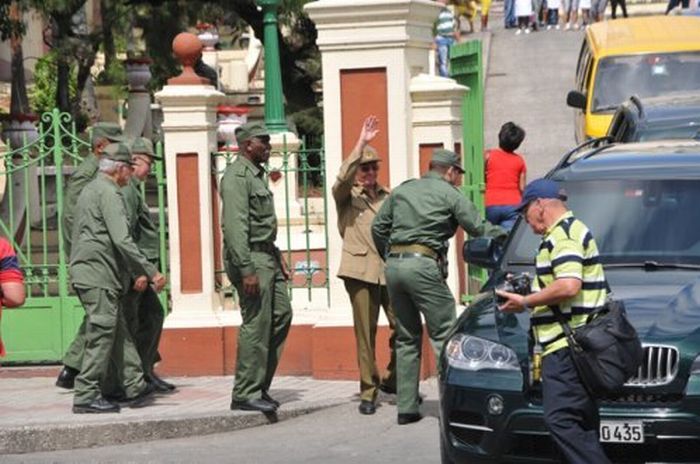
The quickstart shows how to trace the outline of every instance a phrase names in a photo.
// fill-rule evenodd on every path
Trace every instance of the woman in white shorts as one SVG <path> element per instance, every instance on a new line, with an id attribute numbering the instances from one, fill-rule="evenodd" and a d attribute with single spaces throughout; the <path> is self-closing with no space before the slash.
<path id="1" fill-rule="evenodd" d="M 530 29 L 530 19 L 533 13 L 533 9 L 532 0 L 515 0 L 515 14 L 517 18 L 518 24 L 518 30 L 516 31 L 516 35 L 523 33 L 529 34 L 531 30 Z"/>
<path id="2" fill-rule="evenodd" d="M 578 22 L 577 24 L 578 16 L 579 0 L 562 0 L 562 8 L 564 17 L 565 25 L 564 30 L 568 30 L 572 28 L 578 29 Z"/>

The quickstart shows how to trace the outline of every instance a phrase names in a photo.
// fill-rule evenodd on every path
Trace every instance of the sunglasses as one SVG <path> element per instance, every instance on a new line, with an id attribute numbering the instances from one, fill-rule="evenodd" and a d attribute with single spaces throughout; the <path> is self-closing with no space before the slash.
<path id="1" fill-rule="evenodd" d="M 377 164 L 373 163 L 371 164 L 366 164 L 361 166 L 360 168 L 362 172 L 377 171 L 379 170 L 379 166 Z"/>

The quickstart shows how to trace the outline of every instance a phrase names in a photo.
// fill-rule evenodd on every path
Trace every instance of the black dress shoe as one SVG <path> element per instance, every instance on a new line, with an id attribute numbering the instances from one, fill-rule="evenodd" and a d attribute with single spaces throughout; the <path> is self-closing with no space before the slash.
<path id="1" fill-rule="evenodd" d="M 81 405 L 75 404 L 72 409 L 73 413 L 77 414 L 92 413 L 120 413 L 120 405 L 112 403 L 100 396 L 88 404 Z"/>
<path id="2" fill-rule="evenodd" d="M 419 413 L 398 413 L 397 423 L 400 425 L 404 425 L 416 422 L 422 420 L 422 415 Z"/>
<path id="3" fill-rule="evenodd" d="M 279 408 L 280 404 L 280 402 L 271 397 L 268 392 L 263 390 L 262 393 L 261 398 L 266 401 L 274 405 L 276 407 L 274 408 Z"/>
<path id="4" fill-rule="evenodd" d="M 230 407 L 231 410 L 258 411 L 265 413 L 272 413 L 276 411 L 275 406 L 271 403 L 261 398 L 262 399 L 253 399 L 242 401 L 232 400 Z"/>
<path id="5" fill-rule="evenodd" d="M 379 390 L 387 394 L 396 394 L 396 387 L 382 383 L 378 386 Z"/>
<path id="6" fill-rule="evenodd" d="M 104 394 L 103 392 L 103 398 L 110 402 L 114 403 L 123 402 L 127 400 L 126 394 L 122 391 L 117 391 L 117 392 L 109 394 Z"/>
<path id="7" fill-rule="evenodd" d="M 147 382 L 151 384 L 154 388 L 156 393 L 168 394 L 173 393 L 176 391 L 168 386 L 173 384 L 168 384 L 160 379 L 154 378 L 155 377 L 146 376 L 145 378 Z"/>
<path id="8" fill-rule="evenodd" d="M 154 373 L 152 373 L 148 376 L 148 380 L 155 384 L 159 392 L 166 392 L 164 390 L 173 391 L 177 388 L 176 385 L 166 381 L 158 376 Z"/>
<path id="9" fill-rule="evenodd" d="M 73 389 L 74 385 L 75 379 L 79 373 L 78 370 L 68 366 L 64 366 L 60 372 L 55 383 L 56 386 L 61 388 L 68 389 Z"/>
<path id="10" fill-rule="evenodd" d="M 376 410 L 376 407 L 374 403 L 370 401 L 364 400 L 362 400 L 358 408 L 360 414 L 366 415 L 370 415 L 375 414 Z"/>
<path id="11" fill-rule="evenodd" d="M 124 400 L 125 405 L 130 407 L 135 408 L 145 405 L 143 404 L 156 392 L 156 388 L 154 384 L 150 382 L 146 382 L 145 387 L 140 393 L 135 396 Z"/>

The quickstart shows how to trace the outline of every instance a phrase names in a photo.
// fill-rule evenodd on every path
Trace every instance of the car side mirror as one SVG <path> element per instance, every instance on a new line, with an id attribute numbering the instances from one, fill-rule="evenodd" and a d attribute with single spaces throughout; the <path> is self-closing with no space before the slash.
<path id="1" fill-rule="evenodd" d="M 573 90 L 567 94 L 567 98 L 566 102 L 568 106 L 575 108 L 582 109 L 580 110 L 585 110 L 586 104 L 586 96 L 581 92 Z"/>
<path id="2" fill-rule="evenodd" d="M 463 257 L 466 262 L 487 269 L 492 269 L 496 267 L 497 261 L 496 252 L 497 254 L 498 247 L 496 243 L 492 238 L 482 237 L 471 239 L 466 241 L 463 248 Z"/>

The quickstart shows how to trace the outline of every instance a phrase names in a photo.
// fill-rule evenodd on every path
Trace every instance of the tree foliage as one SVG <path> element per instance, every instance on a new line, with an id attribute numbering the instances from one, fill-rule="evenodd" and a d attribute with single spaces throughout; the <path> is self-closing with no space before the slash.
<path id="1" fill-rule="evenodd" d="M 149 55 L 154 61 L 151 70 L 154 76 L 152 84 L 154 90 L 163 86 L 168 78 L 177 74 L 178 65 L 172 55 L 171 48 L 172 41 L 177 34 L 201 21 L 221 26 L 225 25 L 240 31 L 250 25 L 259 40 L 264 41 L 262 15 L 254 0 L 191 0 L 159 1 L 129 0 L 136 7 L 135 24 L 143 29 Z M 322 113 L 319 107 L 314 86 L 321 78 L 320 54 L 315 42 L 317 35 L 315 27 L 302 8 L 310 0 L 283 0 L 280 6 L 278 19 L 285 33 L 278 32 L 283 89 L 286 100 L 287 114 L 294 123 L 301 135 L 320 136 L 322 132 Z"/>

